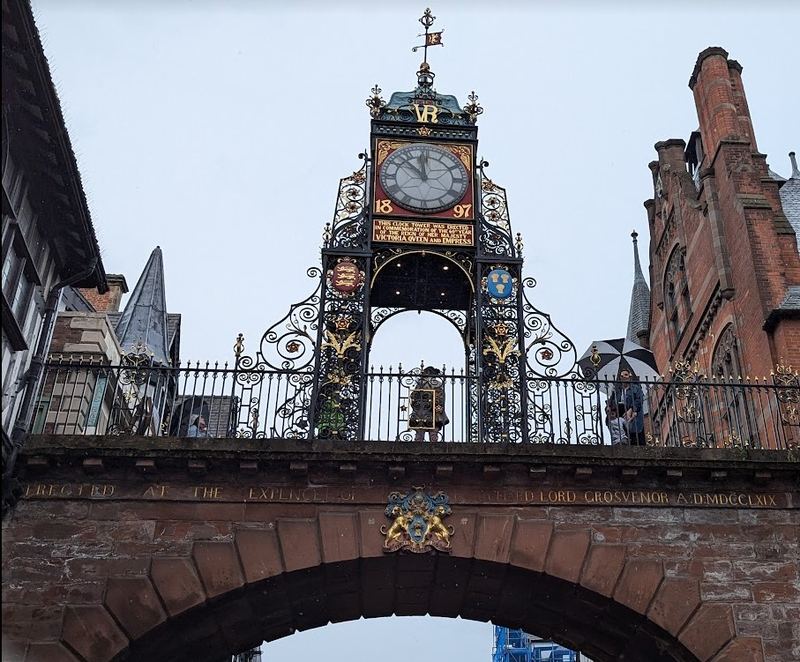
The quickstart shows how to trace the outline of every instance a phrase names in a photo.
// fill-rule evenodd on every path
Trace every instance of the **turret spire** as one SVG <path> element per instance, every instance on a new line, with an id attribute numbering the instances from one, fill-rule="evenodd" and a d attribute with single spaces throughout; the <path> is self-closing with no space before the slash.
<path id="1" fill-rule="evenodd" d="M 638 233 L 634 230 L 631 234 L 633 244 L 634 262 L 634 279 L 631 298 L 627 332 L 626 338 L 639 344 L 647 345 L 649 329 L 650 307 L 650 290 L 645 279 L 641 266 L 638 249 Z"/>
<path id="2" fill-rule="evenodd" d="M 124 352 L 150 355 L 154 364 L 169 365 L 169 352 L 167 336 L 167 316 L 162 252 L 158 245 L 152 252 L 116 326 L 117 337 Z"/>

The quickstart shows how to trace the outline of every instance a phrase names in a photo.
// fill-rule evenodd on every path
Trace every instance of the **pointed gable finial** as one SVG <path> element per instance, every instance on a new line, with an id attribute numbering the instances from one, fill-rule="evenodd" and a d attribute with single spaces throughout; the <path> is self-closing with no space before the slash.
<path id="1" fill-rule="evenodd" d="M 798 167 L 795 152 L 789 152 L 789 156 L 791 164 L 792 169 L 791 178 L 800 178 L 800 170 L 798 170 Z"/>

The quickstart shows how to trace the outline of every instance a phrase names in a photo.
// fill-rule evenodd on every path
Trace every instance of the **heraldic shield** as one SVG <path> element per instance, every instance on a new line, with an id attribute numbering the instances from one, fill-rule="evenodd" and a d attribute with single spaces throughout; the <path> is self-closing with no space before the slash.
<path id="1" fill-rule="evenodd" d="M 393 491 L 389 496 L 385 514 L 393 523 L 389 526 L 382 526 L 380 532 L 385 536 L 384 552 L 406 550 L 417 553 L 422 553 L 435 549 L 442 552 L 449 552 L 451 547 L 451 537 L 454 532 L 453 527 L 445 525 L 443 521 L 452 511 L 445 494 L 441 491 L 432 496 L 425 493 L 422 487 L 414 487 L 412 492 L 408 494 Z"/>

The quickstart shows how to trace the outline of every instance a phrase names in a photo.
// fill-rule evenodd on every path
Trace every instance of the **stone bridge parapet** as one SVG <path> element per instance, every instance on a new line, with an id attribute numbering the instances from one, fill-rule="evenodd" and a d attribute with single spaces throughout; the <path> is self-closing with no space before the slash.
<path id="1" fill-rule="evenodd" d="M 337 621 L 394 614 L 456 616 L 527 629 L 583 651 L 595 659 L 753 661 L 776 662 L 800 657 L 799 463 L 786 451 L 466 444 L 354 443 L 116 437 L 55 436 L 32 438 L 22 457 L 22 499 L 3 525 L 3 660 L 216 660 L 260 642 Z M 452 509 L 445 522 L 452 528 L 449 551 L 416 554 L 385 551 L 386 505 L 391 492 L 409 493 L 417 487 L 430 494 L 444 492 Z"/>

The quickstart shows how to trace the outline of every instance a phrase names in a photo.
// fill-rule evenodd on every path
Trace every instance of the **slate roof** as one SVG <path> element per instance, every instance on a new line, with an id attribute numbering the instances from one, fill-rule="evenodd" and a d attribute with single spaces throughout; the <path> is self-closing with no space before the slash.
<path id="1" fill-rule="evenodd" d="M 632 232 L 634 260 L 634 280 L 632 289 L 626 338 L 636 343 L 641 344 L 640 334 L 644 334 L 649 331 L 650 313 L 650 290 L 642 271 L 638 249 L 638 233 Z"/>
<path id="2" fill-rule="evenodd" d="M 134 289 L 116 326 L 117 337 L 124 352 L 139 352 L 142 345 L 152 355 L 154 364 L 169 365 L 168 321 L 167 316 L 162 253 L 160 247 L 155 247 Z"/>
<path id="3" fill-rule="evenodd" d="M 780 310 L 795 310 L 800 311 L 800 286 L 790 286 L 787 290 L 787 292 L 779 307 Z"/>
<path id="4" fill-rule="evenodd" d="M 798 247 L 798 251 L 800 251 L 800 171 L 798 169 L 794 151 L 790 155 L 792 167 L 792 172 L 789 179 L 784 182 L 780 187 L 779 194 L 784 213 L 795 231 Z"/>

